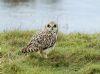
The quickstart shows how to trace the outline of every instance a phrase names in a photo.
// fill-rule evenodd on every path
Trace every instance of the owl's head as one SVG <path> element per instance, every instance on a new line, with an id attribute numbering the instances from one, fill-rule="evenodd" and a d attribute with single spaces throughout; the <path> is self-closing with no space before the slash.
<path id="1" fill-rule="evenodd" d="M 56 24 L 56 23 L 52 21 L 50 22 L 46 25 L 45 26 L 45 30 L 49 31 L 50 32 L 57 33 L 58 31 L 58 24 Z"/>

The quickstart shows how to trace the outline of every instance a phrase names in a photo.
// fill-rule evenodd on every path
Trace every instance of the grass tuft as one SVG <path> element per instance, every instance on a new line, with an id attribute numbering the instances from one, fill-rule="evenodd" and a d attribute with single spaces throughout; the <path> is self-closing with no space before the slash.
<path id="1" fill-rule="evenodd" d="M 35 52 L 27 54 L 24 54 L 19 51 L 28 43 L 28 42 L 32 36 L 36 31 L 19 31 L 15 30 L 17 31 L 5 32 L 0 33 L 0 53 L 1 69 L 3 74 L 48 74 L 46 73 L 51 74 L 100 74 L 100 33 L 91 34 L 77 33 L 73 33 L 67 34 L 59 33 L 58 36 L 57 42 L 55 47 L 53 51 L 51 51 L 48 55 L 49 58 L 47 59 L 45 59 L 41 57 L 36 53 Z"/>

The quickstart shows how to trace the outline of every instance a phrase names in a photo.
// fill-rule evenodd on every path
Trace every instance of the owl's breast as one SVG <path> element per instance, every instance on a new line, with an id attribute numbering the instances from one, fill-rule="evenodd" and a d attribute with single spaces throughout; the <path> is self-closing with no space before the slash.
<path id="1" fill-rule="evenodd" d="M 45 47 L 49 48 L 54 46 L 54 45 L 56 41 L 56 35 L 54 34 L 48 34 L 46 38 L 44 38 L 45 40 Z"/>

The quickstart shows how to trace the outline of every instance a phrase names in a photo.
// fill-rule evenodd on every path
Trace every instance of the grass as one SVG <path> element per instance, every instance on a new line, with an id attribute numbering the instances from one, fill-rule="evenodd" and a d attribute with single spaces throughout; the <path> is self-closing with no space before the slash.
<path id="1" fill-rule="evenodd" d="M 24 54 L 23 54 L 20 52 L 21 48 L 25 46 L 30 39 L 31 37 L 35 32 L 36 31 L 12 31 L 10 32 L 4 32 L 0 33 L 0 60 L 1 64 L 0 69 L 1 73 L 6 74 L 100 74 L 100 33 L 93 34 L 75 33 L 66 34 L 60 33 L 58 35 L 58 39 L 55 47 L 53 51 L 52 51 L 48 54 L 49 58 L 47 59 L 42 58 L 37 54 L 33 52 L 34 53 Z"/>

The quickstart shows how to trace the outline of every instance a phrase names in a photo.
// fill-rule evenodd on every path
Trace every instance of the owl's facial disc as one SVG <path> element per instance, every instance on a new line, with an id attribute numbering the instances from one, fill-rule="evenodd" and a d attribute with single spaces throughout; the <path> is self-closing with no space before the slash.
<path id="1" fill-rule="evenodd" d="M 57 33 L 58 31 L 58 25 L 56 23 L 52 22 L 48 23 L 46 26 L 46 30 L 48 30 L 50 32 Z"/>

